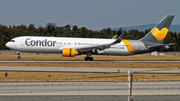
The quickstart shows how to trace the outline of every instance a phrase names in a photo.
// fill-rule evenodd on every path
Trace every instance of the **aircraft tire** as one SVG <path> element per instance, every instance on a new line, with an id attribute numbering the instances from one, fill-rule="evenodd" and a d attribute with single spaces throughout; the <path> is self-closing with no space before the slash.
<path id="1" fill-rule="evenodd" d="M 20 55 L 19 57 L 18 55 L 17 59 L 21 59 Z"/>
<path id="2" fill-rule="evenodd" d="M 85 57 L 85 61 L 88 61 L 90 59 L 87 57 Z"/>
<path id="3" fill-rule="evenodd" d="M 89 60 L 92 61 L 93 61 L 93 57 L 89 57 Z"/>

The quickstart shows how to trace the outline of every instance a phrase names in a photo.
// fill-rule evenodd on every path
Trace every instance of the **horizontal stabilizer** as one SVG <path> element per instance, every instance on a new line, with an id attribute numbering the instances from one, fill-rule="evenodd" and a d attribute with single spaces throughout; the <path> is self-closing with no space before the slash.
<path id="1" fill-rule="evenodd" d="M 160 44 L 156 45 L 146 47 L 149 49 L 151 49 L 156 48 L 164 46 L 166 46 L 166 44 Z"/>
<path id="2" fill-rule="evenodd" d="M 170 45 L 174 45 L 174 43 L 171 43 L 167 44 L 161 44 L 150 46 L 146 47 L 151 50 L 158 48 L 161 50 L 165 50 L 169 48 Z"/>

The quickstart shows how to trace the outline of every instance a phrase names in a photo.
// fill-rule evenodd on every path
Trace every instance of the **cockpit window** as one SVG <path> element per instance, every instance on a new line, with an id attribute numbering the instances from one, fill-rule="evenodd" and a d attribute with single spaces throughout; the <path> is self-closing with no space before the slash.
<path id="1" fill-rule="evenodd" d="M 11 40 L 10 42 L 15 42 L 15 40 Z"/>

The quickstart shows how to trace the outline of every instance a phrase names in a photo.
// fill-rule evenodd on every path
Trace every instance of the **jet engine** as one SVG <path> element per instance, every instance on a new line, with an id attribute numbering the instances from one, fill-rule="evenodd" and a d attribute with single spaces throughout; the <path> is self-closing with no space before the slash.
<path id="1" fill-rule="evenodd" d="M 75 57 L 75 55 L 78 55 L 78 51 L 77 53 L 76 49 L 66 48 L 65 47 L 62 51 L 63 58 L 64 57 Z"/>

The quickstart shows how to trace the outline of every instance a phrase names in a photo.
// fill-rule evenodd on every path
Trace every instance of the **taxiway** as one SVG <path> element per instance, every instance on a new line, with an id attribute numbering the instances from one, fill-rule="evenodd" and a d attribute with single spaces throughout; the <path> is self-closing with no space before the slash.
<path id="1" fill-rule="evenodd" d="M 23 82 L 17 83 L 12 82 L 8 83 L 0 83 L 0 89 L 1 87 L 0 94 L 1 95 L 128 95 L 128 82 L 28 82 L 30 83 Z M 179 81 L 175 82 L 170 81 L 168 82 L 133 82 L 132 96 L 133 95 L 175 95 L 180 94 L 180 83 Z"/>

